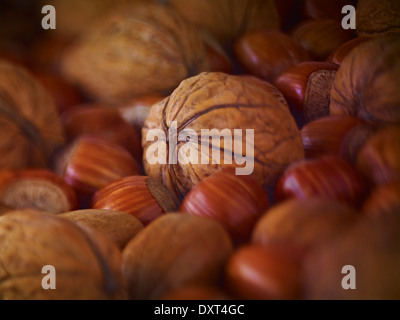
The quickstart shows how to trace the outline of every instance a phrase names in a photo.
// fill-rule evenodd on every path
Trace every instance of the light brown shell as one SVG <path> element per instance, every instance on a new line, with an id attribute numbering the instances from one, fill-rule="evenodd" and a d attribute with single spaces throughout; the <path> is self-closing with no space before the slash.
<path id="1" fill-rule="evenodd" d="M 280 25 L 279 17 L 275 3 L 273 0 L 185 0 L 167 0 L 166 2 L 188 20 L 216 38 L 222 43 L 229 43 L 247 31 L 259 29 L 278 29 Z"/>
<path id="2" fill-rule="evenodd" d="M 399 88 L 400 78 L 400 35 L 388 35 L 388 36 L 377 38 L 362 44 L 357 47 L 346 57 L 337 73 L 331 92 L 330 109 L 331 115 L 347 115 L 356 116 L 368 121 L 380 124 L 396 124 L 400 123 L 400 92 Z"/>
<path id="3" fill-rule="evenodd" d="M 149 3 L 118 7 L 89 27 L 82 37 L 67 50 L 62 61 L 63 72 L 67 78 L 81 86 L 88 93 L 96 99 L 112 103 L 123 103 L 136 96 L 151 94 L 168 94 L 177 87 L 182 80 L 205 70 L 207 63 L 204 44 L 200 34 L 173 11 L 161 5 Z"/>
<path id="4" fill-rule="evenodd" d="M 150 164 L 151 158 L 151 151 L 148 159 L 147 150 L 156 143 L 163 143 L 163 141 L 155 142 L 146 141 L 149 130 L 156 129 L 163 130 L 167 138 L 170 125 L 172 121 L 177 121 L 178 134 L 185 130 L 191 129 L 195 131 L 200 139 L 202 129 L 216 129 L 220 131 L 227 129 L 232 133 L 234 129 L 241 129 L 243 138 L 242 149 L 242 155 L 246 153 L 247 147 L 245 142 L 246 134 L 246 129 L 254 129 L 254 147 L 255 163 L 253 176 L 267 187 L 272 187 L 276 180 L 291 163 L 304 159 L 304 152 L 298 128 L 281 93 L 273 86 L 268 83 L 252 77 L 231 76 L 221 73 L 203 73 L 198 76 L 183 81 L 170 97 L 152 107 L 143 129 L 144 164 L 147 175 L 163 183 L 178 199 L 186 195 L 199 181 L 224 167 L 232 166 L 239 167 L 235 162 L 224 164 L 224 149 L 221 150 L 221 164 L 165 164 Z M 201 149 L 199 141 L 194 141 L 200 155 Z M 182 146 L 181 142 L 177 148 L 177 153 Z"/>
<path id="5" fill-rule="evenodd" d="M 19 66 L 0 60 L 0 169 L 19 169 L 29 167 L 43 167 L 47 165 L 48 159 L 55 150 L 63 145 L 65 140 L 63 130 L 60 119 L 53 101 L 51 97 L 43 88 L 26 70 Z"/>
<path id="6" fill-rule="evenodd" d="M 358 0 L 356 13 L 357 25 L 357 33 L 361 36 L 379 36 L 393 32 L 400 33 L 400 1 L 396 0 Z"/>
<path id="7" fill-rule="evenodd" d="M 126 297 L 120 271 L 121 255 L 117 247 L 101 234 L 89 229 L 84 229 L 72 222 L 54 215 L 32 210 L 10 212 L 0 218 L 0 300 L 94 300 L 121 299 Z M 46 274 L 42 274 L 42 268 L 47 265 L 54 266 L 56 290 L 43 290 L 42 281 Z"/>

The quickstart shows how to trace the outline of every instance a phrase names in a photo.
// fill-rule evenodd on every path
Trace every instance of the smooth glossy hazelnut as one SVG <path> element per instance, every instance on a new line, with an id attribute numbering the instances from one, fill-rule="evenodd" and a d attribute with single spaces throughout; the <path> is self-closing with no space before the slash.
<path id="1" fill-rule="evenodd" d="M 154 220 L 166 213 L 176 211 L 176 205 L 173 200 L 167 189 L 158 182 L 146 176 L 132 176 L 120 179 L 108 185 L 101 189 L 94 195 L 92 207 L 95 209 L 103 209 L 124 212 L 136 217 L 145 225 L 147 225 Z"/>
<path id="2" fill-rule="evenodd" d="M 235 56 L 242 66 L 250 73 L 272 83 L 278 75 L 291 66 L 301 62 L 311 60 L 309 54 L 288 35 L 280 31 L 270 30 L 259 30 L 250 32 L 245 34 L 237 40 L 234 46 Z"/>
<path id="3" fill-rule="evenodd" d="M 185 198 L 180 206 L 179 211 L 193 215 L 206 217 L 217 221 L 226 229 L 236 242 L 240 243 L 248 240 L 254 225 L 261 215 L 269 206 L 269 201 L 266 193 L 259 183 L 249 176 L 236 176 L 234 170 L 224 170 L 214 174 L 198 183 Z"/>
<path id="4" fill-rule="evenodd" d="M 224 279 L 224 285 L 229 293 L 233 295 L 236 299 L 253 300 L 294 300 L 300 297 L 299 265 L 286 256 L 274 247 L 263 247 L 252 245 L 239 248 L 230 258 L 226 267 Z"/>
<path id="5" fill-rule="evenodd" d="M 306 158 L 310 159 L 315 158 L 319 158 L 323 156 L 330 155 L 340 156 L 343 142 L 347 134 L 358 125 L 364 123 L 361 119 L 349 116 L 327 116 L 307 124 L 302 128 L 301 132 Z"/>
<path id="6" fill-rule="evenodd" d="M 275 190 L 275 200 L 280 201 L 292 198 L 301 199 L 309 199 L 315 197 L 321 197 L 340 201 L 356 207 L 360 205 L 366 197 L 369 190 L 369 185 L 364 177 L 350 164 L 338 157 L 332 156 L 327 156 L 318 159 L 299 162 L 289 167 L 283 176 L 278 180 Z"/>
<path id="7" fill-rule="evenodd" d="M 381 215 L 400 214 L 400 182 L 392 182 L 380 185 L 373 189 L 370 195 L 363 205 L 363 212 L 368 215 Z"/>
<path id="8" fill-rule="evenodd" d="M 300 23 L 292 30 L 291 34 L 294 40 L 310 53 L 312 60 L 322 61 L 326 60 L 331 53 L 344 43 L 354 38 L 353 30 L 345 30 L 343 29 L 340 21 L 329 19 L 321 19 L 317 20 L 311 19 Z"/>

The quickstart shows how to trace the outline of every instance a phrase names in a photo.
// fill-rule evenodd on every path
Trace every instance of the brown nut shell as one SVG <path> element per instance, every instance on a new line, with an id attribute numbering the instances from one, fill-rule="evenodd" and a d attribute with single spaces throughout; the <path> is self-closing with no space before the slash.
<path id="1" fill-rule="evenodd" d="M 228 235 L 220 225 L 210 219 L 181 214 L 171 213 L 156 220 L 147 227 L 127 245 L 123 252 L 122 272 L 127 281 L 130 299 L 156 299 L 176 288 L 189 284 L 216 285 L 221 274 L 223 267 L 232 251 L 232 244 Z"/>
<path id="2" fill-rule="evenodd" d="M 80 210 L 68 212 L 61 214 L 60 217 L 66 218 L 103 233 L 118 246 L 118 248 L 122 250 L 131 239 L 143 229 L 143 224 L 136 218 L 123 212 L 107 210 L 99 210 L 89 209 L 87 210 Z"/>
<path id="3" fill-rule="evenodd" d="M 173 11 L 164 6 L 151 3 L 142 3 L 137 5 L 117 7 L 90 27 L 81 38 L 66 51 L 63 61 L 63 73 L 67 78 L 81 86 L 85 91 L 98 100 L 114 103 L 123 103 L 136 96 L 151 94 L 168 94 L 178 86 L 181 81 L 202 71 L 206 71 L 206 57 L 204 43 L 200 34 Z"/>
<path id="4" fill-rule="evenodd" d="M 400 35 L 391 35 L 374 39 L 361 44 L 354 49 L 344 60 L 336 76 L 331 92 L 331 100 L 330 109 L 331 115 L 351 115 L 359 117 L 370 122 L 375 122 L 379 124 L 387 124 L 400 123 L 400 90 L 398 90 L 398 84 L 400 80 Z"/>
<path id="5" fill-rule="evenodd" d="M 107 238 L 96 232 L 80 228 L 74 223 L 50 214 L 32 210 L 10 212 L 0 218 L 0 274 L 0 299 L 13 300 L 104 300 L 125 298 L 123 283 L 120 271 L 121 256 L 119 251 Z M 41 274 L 44 266 L 54 266 L 56 273 L 56 290 L 43 290 L 42 281 L 46 274 Z"/>
<path id="6" fill-rule="evenodd" d="M 55 106 L 51 97 L 31 74 L 21 67 L 4 61 L 0 61 L 0 154 L 2 155 L 0 159 L 0 169 L 21 169 L 29 167 L 45 167 L 48 163 L 50 157 L 56 149 L 62 146 L 65 141 L 63 129 Z"/>
<path id="7" fill-rule="evenodd" d="M 374 36 L 381 36 L 392 32 L 399 33 L 400 31 L 400 2 L 396 0 L 358 0 L 357 9 L 357 31 L 359 35 Z"/>
<path id="8" fill-rule="evenodd" d="M 244 141 L 251 138 L 247 130 L 254 130 L 254 170 L 252 175 L 261 183 L 270 188 L 285 168 L 293 162 L 304 159 L 304 153 L 298 128 L 281 93 L 273 86 L 268 83 L 252 77 L 231 76 L 220 73 L 204 73 L 196 77 L 191 78 L 183 82 L 169 98 L 153 106 L 144 126 L 142 141 L 144 149 L 144 164 L 147 175 L 161 182 L 179 198 L 187 194 L 197 182 L 217 171 L 224 167 L 234 167 L 243 169 L 244 165 L 237 164 L 231 153 L 230 157 L 231 163 L 224 161 L 225 156 L 238 147 L 224 142 L 224 149 L 220 148 L 220 161 L 209 159 L 207 164 L 202 164 L 200 157 L 188 165 L 176 160 L 177 164 L 169 163 L 168 155 L 163 154 L 161 160 L 165 160 L 167 164 L 161 164 L 157 161 L 153 161 L 156 156 L 153 150 L 167 146 L 171 151 L 172 155 L 177 154 L 182 146 L 190 146 L 201 155 L 201 144 L 199 140 L 186 141 L 190 144 L 179 143 L 176 149 L 168 137 L 175 120 L 177 127 L 177 135 L 195 131 L 199 139 L 202 135 L 202 130 L 218 130 L 221 134 L 226 128 L 233 139 L 235 128 L 242 131 L 242 143 L 237 143 L 242 147 L 240 154 L 246 154 L 251 159 L 251 144 Z M 147 136 L 153 128 L 164 135 L 165 139 L 154 142 Z M 215 146 L 209 138 L 210 145 Z M 212 152 L 207 152 L 210 157 Z M 208 138 L 203 136 L 202 140 Z M 249 166 L 250 162 L 245 165 Z"/>

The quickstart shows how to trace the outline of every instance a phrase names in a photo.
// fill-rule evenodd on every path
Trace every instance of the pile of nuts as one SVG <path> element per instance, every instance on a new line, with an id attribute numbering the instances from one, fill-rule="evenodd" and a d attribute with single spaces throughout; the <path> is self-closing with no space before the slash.
<path id="1" fill-rule="evenodd" d="M 3 1 L 0 17 L 0 299 L 173 300 L 273 300 L 400 299 L 400 72 L 400 2 L 396 0 L 192 0 L 90 0 L 57 0 L 38 2 L 33 9 L 31 1 Z M 57 11 L 57 29 L 43 30 L 40 23 L 41 5 L 52 4 Z M 344 6 L 355 8 L 356 30 L 343 28 Z"/>

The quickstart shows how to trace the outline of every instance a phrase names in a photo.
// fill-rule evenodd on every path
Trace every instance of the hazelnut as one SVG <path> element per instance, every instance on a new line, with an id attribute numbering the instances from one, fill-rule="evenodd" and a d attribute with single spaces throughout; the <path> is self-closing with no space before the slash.
<path id="1" fill-rule="evenodd" d="M 246 33 L 236 40 L 234 47 L 235 56 L 242 66 L 252 74 L 272 83 L 278 75 L 291 66 L 304 61 L 310 60 L 310 57 L 306 50 L 292 40 L 290 36 L 280 31 L 270 30 L 258 30 Z"/>
<path id="2" fill-rule="evenodd" d="M 358 37 L 344 43 L 340 46 L 334 51 L 331 54 L 328 58 L 327 61 L 339 65 L 341 65 L 346 57 L 357 47 L 363 43 L 364 43 L 372 39 L 374 39 L 370 37 Z"/>
<path id="3" fill-rule="evenodd" d="M 11 171 L 0 171 L 0 201 L 9 207 L 15 209 L 35 209 L 55 214 L 76 209 L 78 205 L 77 197 L 73 189 L 59 176 L 48 170 L 32 169 L 31 170 Z"/>
<path id="4" fill-rule="evenodd" d="M 370 137 L 358 153 L 356 159 L 356 167 L 361 172 L 375 184 L 380 184 L 395 181 L 400 181 L 400 143 L 399 139 L 400 133 L 400 127 L 396 126 L 390 126 L 379 131 Z"/>
<path id="5" fill-rule="evenodd" d="M 249 176 L 236 176 L 233 170 L 228 169 L 216 173 L 199 182 L 189 193 L 182 202 L 179 211 L 193 215 L 202 216 L 216 220 L 223 225 L 236 242 L 241 243 L 247 241 L 252 231 L 254 225 L 263 212 L 269 207 L 269 201 L 266 193 L 258 182 Z"/>
<path id="6" fill-rule="evenodd" d="M 341 155 L 341 150 L 344 139 L 350 131 L 358 125 L 364 123 L 361 119 L 349 116 L 327 116 L 306 124 L 301 131 L 302 139 L 306 157 L 307 159 L 316 158 L 328 155 L 334 155 L 338 156 Z"/>
<path id="7" fill-rule="evenodd" d="M 0 241 L 2 245 L 0 249 L 0 300 L 103 300 L 122 299 L 126 298 L 124 285 L 120 270 L 121 255 L 118 249 L 103 235 L 92 230 L 80 228 L 77 224 L 47 213 L 31 210 L 14 211 L 0 217 Z M 56 272 L 56 290 L 43 290 L 42 282 L 45 275 L 41 272 L 44 266 L 53 266 Z"/>
<path id="8" fill-rule="evenodd" d="M 92 195 L 98 190 L 104 187 L 110 183 L 123 177 L 140 174 L 140 167 L 128 151 L 124 148 L 116 144 L 111 143 L 103 139 L 87 136 L 82 136 L 69 145 L 58 157 L 56 161 L 56 172 L 64 177 L 65 181 L 75 189 L 78 193 Z"/>
<path id="9" fill-rule="evenodd" d="M 163 216 L 153 222 L 129 242 L 123 252 L 122 272 L 127 281 L 130 299 L 157 299 L 177 288 L 190 284 L 216 285 L 226 262 L 232 251 L 232 243 L 226 231 L 217 223 L 209 219 L 187 215 L 171 213 Z"/>
<path id="10" fill-rule="evenodd" d="M 97 104 L 85 104 L 81 105 L 75 106 L 61 114 L 61 119 L 64 125 L 65 131 L 70 142 L 82 136 L 89 135 L 89 136 L 98 137 L 123 147 L 130 152 L 137 162 L 141 164 L 142 158 L 142 151 L 140 138 L 135 129 L 123 120 L 118 110 L 109 107 L 105 105 Z"/>
<path id="11" fill-rule="evenodd" d="M 301 261 L 306 254 L 322 243 L 340 236 L 358 219 L 360 213 L 346 205 L 334 200 L 317 198 L 303 200 L 293 199 L 284 202 L 273 207 L 264 214 L 259 220 L 254 229 L 252 236 L 252 243 L 263 246 L 278 245 L 295 247 L 298 253 L 291 255 L 297 260 Z"/>
<path id="12" fill-rule="evenodd" d="M 330 19 L 321 19 L 317 20 L 311 19 L 300 23 L 292 30 L 291 34 L 294 40 L 310 53 L 312 60 L 322 61 L 326 60 L 331 53 L 344 43 L 354 38 L 352 30 L 344 30 L 341 25 L 341 22 Z"/>
<path id="13" fill-rule="evenodd" d="M 389 182 L 391 183 L 382 184 L 376 187 L 371 193 L 368 199 L 364 202 L 363 207 L 363 212 L 368 215 L 383 215 L 398 214 L 400 211 L 400 182 Z"/>
<path id="14" fill-rule="evenodd" d="M 65 143 L 64 132 L 58 114 L 51 97 L 43 88 L 34 77 L 23 68 L 19 66 L 8 63 L 4 61 L 0 61 L 0 154 L 2 155 L 0 159 L 0 169 L 21 169 L 29 167 L 43 167 L 47 166 L 50 158 L 54 151 Z"/>
<path id="15" fill-rule="evenodd" d="M 331 115 L 350 115 L 359 117 L 369 122 L 373 122 L 379 124 L 391 124 L 400 122 L 400 92 L 397 86 L 400 80 L 400 45 L 399 36 L 392 35 L 370 40 L 357 46 L 344 60 L 340 68 L 337 73 L 331 92 L 331 98 L 330 109 Z"/>
<path id="16" fill-rule="evenodd" d="M 310 122 L 329 115 L 330 92 L 338 69 L 338 65 L 322 62 L 303 62 L 288 68 L 275 79 L 274 83 L 279 90 L 283 93 L 289 104 L 292 113 L 297 120 L 299 127 L 301 127 L 306 123 Z"/>
<path id="17" fill-rule="evenodd" d="M 253 300 L 294 300 L 300 297 L 299 265 L 273 247 L 262 247 L 253 245 L 249 245 L 239 248 L 230 258 L 226 267 L 224 279 L 224 284 L 228 292 L 232 294 L 236 299 Z"/>
<path id="18" fill-rule="evenodd" d="M 127 243 L 143 229 L 143 224 L 136 218 L 123 212 L 120 212 L 108 210 L 95 210 L 90 209 L 86 210 L 80 210 L 68 212 L 62 214 L 59 216 L 96 230 L 104 234 L 117 245 L 120 250 L 123 250 Z"/>
<path id="19" fill-rule="evenodd" d="M 170 97 L 152 107 L 143 130 L 144 164 L 147 175 L 161 182 L 168 188 L 176 199 L 182 199 L 199 181 L 224 167 L 235 167 L 244 170 L 249 169 L 254 154 L 254 170 L 246 173 L 251 174 L 267 188 L 272 188 L 276 180 L 291 163 L 304 159 L 304 153 L 299 132 L 285 100 L 280 92 L 273 86 L 259 79 L 251 77 L 232 76 L 220 73 L 205 73 L 183 81 Z M 202 164 L 202 160 L 193 155 L 189 164 L 181 161 L 170 163 L 168 155 L 162 155 L 163 159 L 155 159 L 154 150 L 165 148 L 165 153 L 179 153 L 182 146 L 190 147 L 200 155 L 206 157 L 205 150 L 201 146 L 201 141 L 211 144 L 208 153 L 207 164 Z M 236 139 L 237 143 L 229 145 L 229 141 L 220 142 L 218 154 L 220 162 L 216 157 L 214 149 L 219 147 L 215 139 L 211 139 L 215 134 L 192 139 L 174 146 L 173 139 L 193 131 L 200 136 L 206 131 L 218 130 L 220 134 L 228 131 L 234 141 L 234 131 L 242 133 L 241 140 Z M 165 133 L 165 140 L 148 141 L 147 135 L 154 130 Z M 235 149 L 235 155 L 246 155 L 248 163 L 244 165 L 238 163 L 232 156 Z M 171 142 L 168 138 L 170 133 L 174 131 L 174 121 L 176 126 Z M 254 130 L 254 144 L 248 130 Z M 160 164 L 161 160 L 167 164 Z"/>
<path id="20" fill-rule="evenodd" d="M 176 206 L 171 196 L 165 187 L 155 180 L 145 176 L 131 176 L 117 180 L 101 189 L 94 195 L 92 208 L 99 209 L 113 210 L 127 213 L 134 216 L 138 219 L 145 225 L 147 225 L 154 220 L 166 213 L 176 211 Z"/>
<path id="21" fill-rule="evenodd" d="M 275 197 L 276 201 L 280 201 L 292 198 L 301 199 L 309 199 L 315 197 L 321 197 L 338 201 L 343 202 L 356 207 L 360 206 L 365 199 L 369 190 L 369 185 L 364 177 L 353 166 L 337 156 L 327 156 L 320 158 L 298 162 L 289 167 L 283 176 L 278 180 L 275 190 Z"/>

